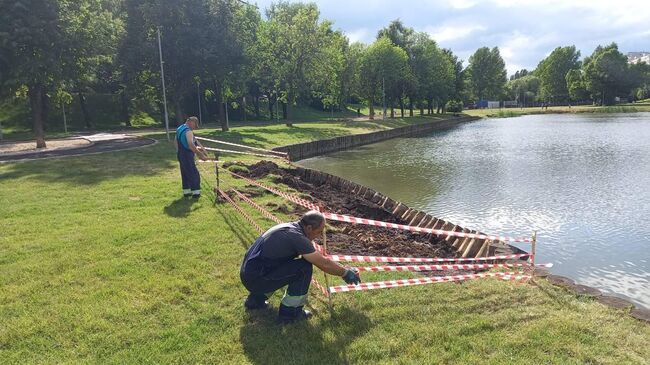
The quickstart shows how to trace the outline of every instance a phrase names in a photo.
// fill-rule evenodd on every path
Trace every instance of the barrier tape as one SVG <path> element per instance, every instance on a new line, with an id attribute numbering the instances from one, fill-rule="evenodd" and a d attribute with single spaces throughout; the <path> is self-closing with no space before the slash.
<path id="1" fill-rule="evenodd" d="M 269 212 L 267 210 L 260 206 L 249 198 L 245 196 L 245 195 L 234 189 L 231 189 L 239 198 L 243 200 L 254 208 L 261 212 L 262 215 L 278 224 L 282 223 L 282 221 Z"/>
<path id="2" fill-rule="evenodd" d="M 226 193 L 221 190 L 218 190 L 219 194 L 223 197 L 252 225 L 257 229 L 260 234 L 264 233 L 265 232 L 249 215 L 230 198 Z"/>
<path id="3" fill-rule="evenodd" d="M 284 157 L 275 155 L 270 155 L 251 152 L 247 152 L 230 150 L 222 149 L 208 147 L 204 147 L 202 148 L 208 151 L 230 153 L 248 155 L 258 156 L 262 157 L 271 158 L 277 158 L 284 159 Z"/>
<path id="4" fill-rule="evenodd" d="M 277 151 L 260 148 L 229 142 L 211 139 L 196 136 L 196 139 L 199 140 L 210 142 L 227 145 L 245 148 L 253 150 L 276 154 L 284 156 L 288 156 L 288 153 L 284 152 Z"/>
<path id="5" fill-rule="evenodd" d="M 313 277 L 312 276 L 311 282 L 315 288 L 316 288 L 321 291 L 321 292 L 325 297 L 329 297 L 330 295 L 330 294 L 327 289 L 323 286 Z"/>
<path id="6" fill-rule="evenodd" d="M 529 256 L 529 254 L 516 254 L 514 255 L 504 255 L 487 257 L 471 258 L 423 258 L 401 257 L 388 257 L 370 256 L 348 255 L 329 255 L 328 258 L 336 262 L 374 262 L 397 263 L 410 263 L 433 262 L 448 262 L 471 261 L 505 260 L 506 259 L 516 259 Z"/>
<path id="7" fill-rule="evenodd" d="M 459 237 L 479 239 L 486 239 L 495 241 L 524 242 L 529 243 L 533 241 L 529 238 L 517 238 L 502 236 L 479 234 L 459 232 L 441 230 L 414 226 L 410 226 L 362 218 L 351 216 L 332 213 L 322 213 L 326 218 L 331 220 L 350 223 L 377 226 L 387 228 L 391 228 L 416 232 Z"/>
<path id="8" fill-rule="evenodd" d="M 505 236 L 501 236 L 458 232 L 404 225 L 344 215 L 332 213 L 322 212 L 326 219 L 343 222 L 377 226 L 387 228 L 391 228 L 416 232 L 459 237 L 511 242 L 521 242 L 530 243 L 533 241 L 529 238 L 517 238 Z M 229 173 L 250 183 L 291 201 L 308 209 L 320 211 L 320 207 L 306 200 L 284 193 L 253 180 L 242 176 L 228 170 L 225 170 Z"/>
<path id="9" fill-rule="evenodd" d="M 264 189 L 270 192 L 282 197 L 299 205 L 311 210 L 315 210 L 320 211 L 320 207 L 306 200 L 278 190 L 270 187 L 251 179 L 247 178 L 229 170 L 227 169 L 224 170 L 234 176 L 244 180 L 249 183 Z"/>
<path id="10" fill-rule="evenodd" d="M 366 271 L 370 272 L 387 271 L 431 271 L 454 270 L 474 270 L 498 268 L 528 267 L 534 267 L 529 264 L 471 264 L 465 265 L 461 264 L 459 265 L 408 265 L 386 266 L 358 266 L 354 268 L 358 271 Z M 540 264 L 534 266 L 535 267 L 553 267 L 553 264 Z"/>
<path id="11" fill-rule="evenodd" d="M 330 293 L 334 294 L 335 293 L 355 291 L 360 291 L 408 286 L 421 285 L 435 283 L 461 281 L 480 278 L 496 277 L 505 280 L 519 280 L 530 279 L 531 275 L 520 275 L 514 272 L 509 272 L 505 273 L 488 273 L 461 275 L 437 277 L 432 277 L 408 279 L 395 280 L 376 282 L 364 283 L 357 285 L 348 285 L 334 286 L 329 288 Z"/>

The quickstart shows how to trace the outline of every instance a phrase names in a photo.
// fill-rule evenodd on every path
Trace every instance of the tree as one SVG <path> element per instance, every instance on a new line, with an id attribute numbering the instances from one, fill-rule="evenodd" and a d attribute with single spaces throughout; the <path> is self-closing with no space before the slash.
<path id="1" fill-rule="evenodd" d="M 573 69 L 567 73 L 566 77 L 566 81 L 568 93 L 570 100 L 575 101 L 580 101 L 585 100 L 589 98 L 589 92 L 587 91 L 584 79 L 584 76 L 581 70 Z"/>
<path id="2" fill-rule="evenodd" d="M 610 105 L 614 103 L 615 97 L 620 96 L 626 96 L 633 87 L 633 84 L 629 78 L 627 57 L 620 52 L 619 53 L 617 44 L 613 43 L 605 47 L 598 46 L 592 54 L 584 60 L 584 77 L 586 89 L 591 93 L 593 99 L 599 101 L 601 105 Z"/>
<path id="3" fill-rule="evenodd" d="M 531 72 L 526 69 L 523 69 L 516 71 L 515 74 L 511 75 L 509 80 L 512 81 L 523 77 L 529 74 Z"/>
<path id="4" fill-rule="evenodd" d="M 293 106 L 299 96 L 307 91 L 309 73 L 314 69 L 320 50 L 324 43 L 323 30 L 318 24 L 319 12 L 315 4 L 289 3 L 282 2 L 272 5 L 267 11 L 268 20 L 260 26 L 255 54 L 259 57 L 258 68 L 258 73 L 265 81 L 266 87 L 274 93 L 276 98 L 282 98 L 286 104 L 286 113 L 287 125 L 291 126 Z"/>
<path id="5" fill-rule="evenodd" d="M 579 59 L 580 57 L 580 52 L 576 50 L 575 46 L 568 46 L 566 47 L 558 47 L 552 51 L 550 55 L 541 61 L 538 65 L 535 74 L 540 79 L 540 98 L 544 100 L 554 99 L 567 100 L 569 96 L 567 88 L 566 76 L 569 71 L 579 69 L 580 65 Z"/>
<path id="6" fill-rule="evenodd" d="M 480 100 L 499 98 L 503 92 L 504 87 L 507 79 L 506 74 L 505 64 L 500 54 L 498 47 L 491 48 L 483 47 L 477 50 L 469 59 L 469 64 L 468 68 L 470 75 L 470 82 L 474 96 Z"/>
<path id="7" fill-rule="evenodd" d="M 36 139 L 37 148 L 45 148 L 44 126 L 49 108 L 49 91 L 53 92 L 77 73 L 83 71 L 85 76 L 92 74 L 93 68 L 109 55 L 112 49 L 103 46 L 110 43 L 111 37 L 117 36 L 116 24 L 111 17 L 111 12 L 103 8 L 112 4 L 96 0 L 60 1 L 34 0 L 3 0 L 1 4 L 3 10 L 0 14 L 0 47 L 2 47 L 3 61 L 6 71 L 3 77 L 5 85 L 15 90 L 26 86 L 31 111 L 33 128 Z"/>
<path id="8" fill-rule="evenodd" d="M 518 104 L 524 107 L 537 98 L 540 86 L 540 82 L 539 78 L 531 74 L 527 74 L 526 76 L 520 77 L 512 80 L 507 83 L 506 88 L 509 92 L 508 96 L 518 101 Z"/>
<path id="9" fill-rule="evenodd" d="M 382 88 L 388 90 L 395 88 L 401 78 L 408 77 L 409 72 L 408 65 L 408 56 L 404 50 L 392 44 L 388 37 L 383 37 L 377 40 L 364 51 L 360 61 L 360 93 L 367 101 L 370 111 L 370 119 L 374 119 L 374 105 L 381 95 Z"/>

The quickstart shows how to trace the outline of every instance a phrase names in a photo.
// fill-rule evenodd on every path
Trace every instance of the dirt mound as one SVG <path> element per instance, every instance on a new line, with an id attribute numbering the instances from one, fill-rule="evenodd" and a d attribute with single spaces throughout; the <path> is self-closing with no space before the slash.
<path id="1" fill-rule="evenodd" d="M 454 250 L 443 240 L 436 236 L 361 225 L 356 225 L 332 221 L 328 223 L 333 229 L 328 230 L 328 248 L 330 253 L 343 254 L 382 256 L 417 257 L 456 257 Z M 294 169 L 284 169 L 269 161 L 261 161 L 248 167 L 248 173 L 243 174 L 250 178 L 258 179 L 272 174 L 278 176 L 274 181 L 288 186 L 310 196 L 310 200 L 316 204 L 331 212 L 402 224 L 408 224 L 394 217 L 391 213 L 374 203 L 352 194 L 340 190 L 328 184 L 316 185 L 302 180 Z M 258 194 L 256 189 L 246 189 L 245 194 L 253 196 Z M 292 213 L 300 214 L 307 210 L 300 207 L 294 207 Z M 281 211 L 287 211 L 273 204 L 272 210 Z"/>

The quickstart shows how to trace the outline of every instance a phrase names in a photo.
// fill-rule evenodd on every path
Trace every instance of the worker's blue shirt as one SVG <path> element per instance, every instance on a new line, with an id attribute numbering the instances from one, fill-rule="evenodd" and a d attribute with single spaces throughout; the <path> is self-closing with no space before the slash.
<path id="1" fill-rule="evenodd" d="M 179 143 L 187 150 L 191 150 L 187 142 L 186 133 L 192 130 L 185 124 L 183 124 L 177 128 L 176 133 L 176 138 Z M 193 140 L 193 144 L 196 145 L 196 137 L 194 137 Z"/>

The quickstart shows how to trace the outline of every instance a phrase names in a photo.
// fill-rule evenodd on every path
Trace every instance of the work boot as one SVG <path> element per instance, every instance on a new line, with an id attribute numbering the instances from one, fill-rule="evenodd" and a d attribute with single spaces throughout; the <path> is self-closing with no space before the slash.
<path id="1" fill-rule="evenodd" d="M 305 320 L 312 316 L 312 313 L 308 310 L 304 310 L 303 306 L 295 307 L 291 307 L 285 306 L 281 304 L 279 308 L 279 315 L 278 317 L 281 324 L 287 324 L 299 321 Z"/>
<path id="2" fill-rule="evenodd" d="M 264 309 L 268 308 L 269 304 L 269 302 L 262 296 L 252 294 L 247 297 L 247 298 L 244 304 L 245 308 L 248 310 L 257 310 Z"/>

